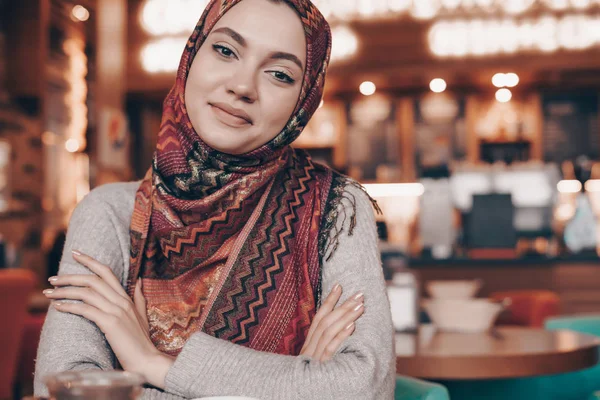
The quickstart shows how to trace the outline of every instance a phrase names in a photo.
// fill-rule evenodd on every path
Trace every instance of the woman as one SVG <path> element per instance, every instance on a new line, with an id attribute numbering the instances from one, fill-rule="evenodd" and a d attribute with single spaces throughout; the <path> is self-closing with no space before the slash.
<path id="1" fill-rule="evenodd" d="M 142 374 L 150 386 L 143 394 L 146 399 L 189 398 L 213 395 L 244 395 L 263 399 L 391 399 L 395 375 L 392 324 L 378 252 L 374 214 L 371 201 L 356 183 L 312 161 L 308 155 L 289 146 L 302 130 L 321 100 L 331 41 L 329 26 L 309 0 L 213 0 L 207 7 L 185 49 L 174 86 L 166 100 L 152 168 L 141 183 L 110 184 L 96 189 L 80 203 L 72 216 L 59 276 L 49 279 L 56 289 L 44 291 L 54 302 L 44 326 L 36 366 L 36 394 L 44 394 L 43 376 L 65 370 L 121 368 Z"/>

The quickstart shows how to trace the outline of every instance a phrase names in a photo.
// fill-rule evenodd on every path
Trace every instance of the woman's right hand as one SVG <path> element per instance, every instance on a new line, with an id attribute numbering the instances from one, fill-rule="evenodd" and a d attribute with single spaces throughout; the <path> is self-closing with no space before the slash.
<path id="1" fill-rule="evenodd" d="M 325 300 L 313 319 L 305 342 L 300 354 L 308 356 L 315 360 L 323 362 L 330 360 L 341 345 L 355 330 L 355 321 L 364 313 L 364 295 L 359 293 L 350 298 L 339 307 L 335 307 L 341 296 L 342 292 L 341 286 L 337 284 Z"/>

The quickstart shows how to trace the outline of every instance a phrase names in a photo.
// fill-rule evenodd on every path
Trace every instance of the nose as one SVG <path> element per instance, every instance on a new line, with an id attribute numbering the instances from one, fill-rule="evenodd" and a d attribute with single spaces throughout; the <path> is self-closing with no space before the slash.
<path id="1" fill-rule="evenodd" d="M 250 104 L 256 101 L 257 97 L 256 77 L 248 67 L 242 64 L 236 70 L 232 76 L 227 82 L 226 87 L 227 92 L 234 95 L 239 99 Z"/>

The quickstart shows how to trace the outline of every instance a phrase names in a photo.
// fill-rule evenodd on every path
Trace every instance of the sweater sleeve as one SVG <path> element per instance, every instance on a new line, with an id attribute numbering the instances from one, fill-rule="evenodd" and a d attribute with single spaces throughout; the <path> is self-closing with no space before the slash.
<path id="1" fill-rule="evenodd" d="M 168 373 L 166 379 L 166 391 L 188 398 L 207 396 L 229 395 L 248 396 L 262 400 L 275 399 L 279 400 L 296 399 L 349 400 L 392 399 L 394 390 L 395 362 L 391 316 L 377 243 L 377 237 L 374 213 L 370 201 L 361 190 L 350 186 L 349 190 L 356 198 L 357 221 L 353 235 L 342 234 L 339 246 L 331 259 L 323 264 L 323 294 L 324 299 L 336 283 L 340 283 L 344 291 L 340 303 L 361 290 L 365 296 L 365 312 L 357 322 L 355 331 L 330 361 L 323 363 L 301 356 L 286 356 L 256 351 L 215 338 L 201 332 L 191 336 Z"/>
<path id="2" fill-rule="evenodd" d="M 87 268 L 74 261 L 70 250 L 78 250 L 109 266 L 122 283 L 126 280 L 125 259 L 129 253 L 128 243 L 118 238 L 127 237 L 128 222 L 120 214 L 129 214 L 117 212 L 105 199 L 122 195 L 124 191 L 115 186 L 108 185 L 94 190 L 79 203 L 71 217 L 58 275 L 73 274 L 92 274 Z M 47 395 L 47 389 L 44 383 L 44 378 L 49 375 L 64 371 L 93 370 L 111 370 L 115 368 L 116 359 L 104 336 L 94 323 L 82 317 L 73 314 L 61 313 L 50 306 L 43 328 L 38 349 L 34 382 L 34 392 L 37 397 Z M 178 399 L 178 396 L 168 395 L 157 390 L 145 389 L 143 399 Z M 131 206 L 121 200 L 118 207 Z"/>

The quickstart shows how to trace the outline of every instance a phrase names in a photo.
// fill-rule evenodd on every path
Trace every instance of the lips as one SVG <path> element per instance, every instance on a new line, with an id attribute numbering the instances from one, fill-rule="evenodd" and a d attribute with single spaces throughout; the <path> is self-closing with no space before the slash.
<path id="1" fill-rule="evenodd" d="M 248 114 L 242 110 L 233 107 L 225 103 L 208 103 L 212 106 L 215 113 L 223 122 L 229 125 L 241 126 L 242 125 L 248 124 L 252 125 L 252 120 Z"/>

